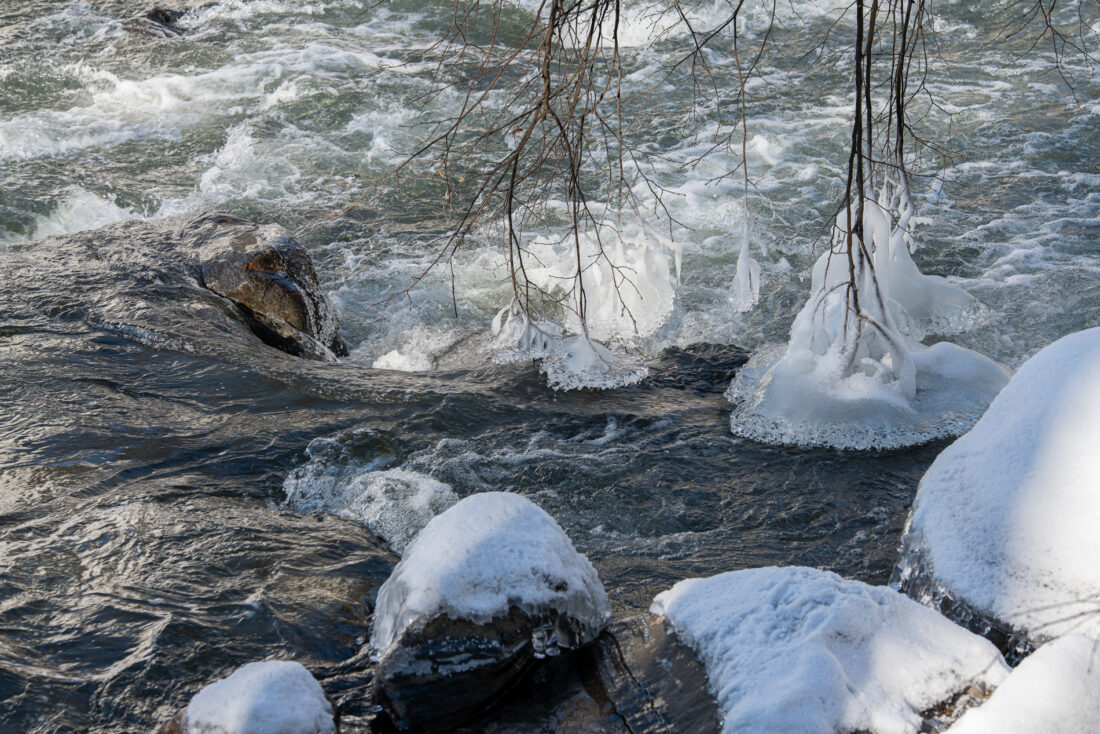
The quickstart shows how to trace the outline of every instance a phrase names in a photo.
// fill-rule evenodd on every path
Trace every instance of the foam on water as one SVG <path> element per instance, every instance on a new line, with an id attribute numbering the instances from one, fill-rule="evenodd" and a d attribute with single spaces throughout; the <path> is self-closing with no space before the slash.
<path id="1" fill-rule="evenodd" d="M 284 504 L 300 512 L 323 511 L 358 521 L 382 538 L 397 552 L 401 553 L 408 542 L 436 515 L 454 504 L 459 499 L 450 486 L 423 473 L 402 469 L 380 469 L 370 463 L 343 460 L 339 455 L 340 448 L 323 439 L 312 442 L 308 450 L 310 460 L 289 474 L 282 485 L 287 497 Z"/>
<path id="2" fill-rule="evenodd" d="M 74 187 L 63 196 L 49 215 L 34 215 L 35 223 L 33 232 L 26 236 L 0 232 L 0 244 L 8 244 L 39 239 L 54 235 L 67 234 L 96 228 L 127 219 L 140 218 L 140 214 L 128 208 L 119 206 L 111 197 L 102 197 L 79 187 Z"/>

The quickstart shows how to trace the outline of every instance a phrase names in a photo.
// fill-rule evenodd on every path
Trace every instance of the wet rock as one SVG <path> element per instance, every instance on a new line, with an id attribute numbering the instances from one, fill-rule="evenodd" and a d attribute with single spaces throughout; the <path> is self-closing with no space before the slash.
<path id="1" fill-rule="evenodd" d="M 185 31 L 178 24 L 179 19 L 184 15 L 183 11 L 154 6 L 154 7 L 139 15 L 126 21 L 125 26 L 126 30 L 131 33 L 149 35 L 164 38 L 170 38 L 183 35 Z"/>
<path id="2" fill-rule="evenodd" d="M 406 549 L 404 557 L 379 592 L 371 646 L 379 655 L 377 698 L 395 722 L 405 729 L 440 731 L 464 722 L 497 701 L 522 675 L 536 659 L 579 648 L 595 639 L 610 618 L 610 606 L 596 572 L 549 515 L 525 498 L 511 493 L 489 492 L 469 496 L 430 521 Z"/>
<path id="3" fill-rule="evenodd" d="M 610 626 L 593 649 L 595 675 L 618 716 L 632 733 L 673 734 L 686 731 L 701 734 L 719 731 L 719 717 L 717 705 L 710 693 L 705 669 L 693 651 L 670 632 L 662 618 L 647 616 L 619 621 Z"/>
<path id="4" fill-rule="evenodd" d="M 347 349 L 338 333 L 337 323 L 331 307 L 322 291 L 310 258 L 298 242 L 283 228 L 276 225 L 259 225 L 223 214 L 204 214 L 180 228 L 180 236 L 194 251 L 199 263 L 200 282 L 205 288 L 234 302 L 252 331 L 267 344 L 294 355 L 314 359 L 328 359 L 347 355 Z"/>

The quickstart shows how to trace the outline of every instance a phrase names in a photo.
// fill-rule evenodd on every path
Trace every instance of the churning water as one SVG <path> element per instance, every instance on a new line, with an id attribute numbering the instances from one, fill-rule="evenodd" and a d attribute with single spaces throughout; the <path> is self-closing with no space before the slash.
<path id="1" fill-rule="evenodd" d="M 598 568 L 618 612 L 646 609 L 652 596 L 681 578 L 761 565 L 801 563 L 881 584 L 889 574 L 904 517 L 920 476 L 943 444 L 890 453 L 779 449 L 731 437 L 723 392 L 750 350 L 782 340 L 809 289 L 807 270 L 842 191 L 848 127 L 847 62 L 842 54 L 804 55 L 845 2 L 780 2 L 773 44 L 750 91 L 753 252 L 762 267 L 762 302 L 740 314 L 729 296 L 745 226 L 735 153 L 720 149 L 687 166 L 729 127 L 710 111 L 691 117 L 692 86 L 660 71 L 683 53 L 686 40 L 633 10 L 623 31 L 631 140 L 644 152 L 676 223 L 663 226 L 683 255 L 675 296 L 632 345 L 651 370 L 640 385 L 605 393 L 554 393 L 531 364 L 493 365 L 479 351 L 489 323 L 510 297 L 501 250 L 492 236 L 468 243 L 451 268 L 435 270 L 407 298 L 385 299 L 424 270 L 451 220 L 430 164 L 371 188 L 427 132 L 424 123 L 456 109 L 457 91 L 428 95 L 452 5 L 421 0 L 187 0 L 182 36 L 149 34 L 126 20 L 148 8 L 138 0 L 6 0 L 0 11 L 0 271 L 0 718 L 7 732 L 146 730 L 174 714 L 201 685 L 248 661 L 281 655 L 309 664 L 352 715 L 368 666 L 362 655 L 375 592 L 396 559 L 378 537 L 398 545 L 432 510 L 476 491 L 507 489 L 528 495 L 553 515 Z M 949 277 L 988 307 L 985 321 L 953 339 L 1012 367 L 1059 336 L 1100 323 L 1100 72 L 1068 52 L 1065 81 L 1054 68 L 1049 42 L 1030 50 L 1033 35 L 999 39 L 1009 3 L 942 3 L 938 12 L 922 131 L 937 147 L 915 163 L 921 269 Z M 36 240 L 129 218 L 158 218 L 215 209 L 286 226 L 300 236 L 336 306 L 353 355 L 337 364 L 306 363 L 259 345 L 224 344 L 201 329 L 158 312 L 155 268 L 87 282 L 71 276 L 71 263 L 36 254 Z M 708 56 L 720 95 L 732 100 L 736 70 L 727 43 Z M 1084 3 L 1078 41 L 1097 49 L 1100 27 L 1095 4 Z M 754 5 L 742 28 L 757 39 L 768 14 Z M 517 3 L 504 14 L 516 26 L 530 21 L 531 3 Z M 698 3 L 698 18 L 719 18 L 726 3 Z"/>

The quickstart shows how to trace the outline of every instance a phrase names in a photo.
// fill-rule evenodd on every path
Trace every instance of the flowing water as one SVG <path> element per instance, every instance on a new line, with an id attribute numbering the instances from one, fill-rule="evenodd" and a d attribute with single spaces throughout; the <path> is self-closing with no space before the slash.
<path id="1" fill-rule="evenodd" d="M 745 226 L 734 152 L 717 151 L 687 166 L 728 124 L 705 110 L 692 124 L 690 84 L 656 79 L 686 46 L 683 34 L 657 34 L 638 10 L 623 27 L 632 137 L 651 157 L 684 259 L 674 306 L 635 347 L 651 375 L 637 386 L 603 393 L 551 391 L 532 364 L 492 365 L 478 351 L 489 322 L 510 296 L 501 254 L 492 237 L 479 238 L 403 297 L 385 300 L 424 270 L 450 220 L 430 165 L 369 187 L 427 133 L 423 123 L 455 110 L 457 92 L 428 95 L 451 5 L 421 0 L 187 0 L 182 35 L 156 34 L 127 20 L 148 8 L 135 0 L 7 0 L 0 8 L 0 260 L 0 558 L 0 729 L 6 732 L 143 731 L 172 716 L 201 685 L 250 660 L 289 656 L 310 666 L 350 717 L 370 715 L 359 693 L 371 673 L 362 651 L 376 591 L 396 559 L 377 534 L 397 542 L 424 519 L 408 508 L 408 493 L 442 502 L 493 488 L 524 493 L 550 512 L 597 567 L 619 614 L 645 610 L 654 595 L 683 577 L 770 564 L 809 564 L 875 583 L 886 582 L 916 483 L 943 443 L 883 454 L 767 447 L 730 436 L 724 389 L 751 349 L 782 340 L 809 289 L 807 268 L 842 187 L 848 119 L 844 56 L 803 54 L 834 16 L 828 3 L 780 2 L 771 50 L 750 89 L 753 249 L 763 271 L 762 302 L 748 314 L 736 313 L 729 294 Z M 1100 73 L 1067 50 L 1065 79 L 1054 69 L 1051 43 L 995 35 L 1011 15 L 1006 2 L 938 5 L 928 88 L 937 106 L 922 108 L 920 128 L 937 147 L 914 164 L 921 247 L 913 256 L 925 272 L 949 276 L 989 308 L 984 323 L 952 338 L 1012 367 L 1059 336 L 1100 323 Z M 352 356 L 333 364 L 302 362 L 260 344 L 229 343 L 164 304 L 154 268 L 120 246 L 119 264 L 92 277 L 35 241 L 131 218 L 158 219 L 214 209 L 286 226 L 299 235 L 336 307 Z M 717 86 L 728 103 L 737 73 L 727 43 L 708 53 Z M 1084 3 L 1075 41 L 1096 50 L 1100 33 L 1096 4 Z M 753 5 L 746 33 L 757 40 L 768 13 Z M 532 6 L 508 6 L 505 25 L 528 22 Z M 697 6 L 699 18 L 718 18 L 724 4 Z"/>

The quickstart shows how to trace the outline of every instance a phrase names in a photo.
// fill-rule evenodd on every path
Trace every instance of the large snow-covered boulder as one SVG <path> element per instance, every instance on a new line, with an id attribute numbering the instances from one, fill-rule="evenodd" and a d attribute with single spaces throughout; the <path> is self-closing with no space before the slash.
<path id="1" fill-rule="evenodd" d="M 194 696 L 183 713 L 177 729 L 185 734 L 334 734 L 336 730 L 332 707 L 318 683 L 301 664 L 291 661 L 267 661 L 247 664 L 230 675 L 207 686 Z"/>
<path id="2" fill-rule="evenodd" d="M 371 645 L 379 659 L 378 684 L 381 702 L 400 724 L 419 727 L 461 719 L 490 701 L 537 657 L 580 646 L 593 640 L 610 620 L 610 604 L 591 562 L 575 550 L 565 533 L 549 515 L 522 496 L 494 491 L 467 497 L 431 520 L 406 548 L 403 558 L 379 592 Z"/>
<path id="3" fill-rule="evenodd" d="M 1100 634 L 1100 435 L 1100 327 L 1065 336 L 1026 361 L 974 428 L 942 452 L 922 479 L 903 539 L 903 553 L 894 580 L 909 596 L 935 606 L 975 630 L 1000 632 L 999 644 L 1023 654 L 1034 644 L 1074 631 Z"/>
<path id="4" fill-rule="evenodd" d="M 994 645 L 891 589 L 843 579 L 832 573 L 801 567 L 748 569 L 683 581 L 656 597 L 650 611 L 665 616 L 676 632 L 702 659 L 724 720 L 723 732 L 834 734 L 842 732 L 871 732 L 875 734 L 917 733 L 925 722 L 924 712 L 966 696 L 969 688 L 983 692 L 999 684 L 1008 671 Z"/>
<path id="5" fill-rule="evenodd" d="M 1100 732 L 1100 641 L 1079 635 L 1070 635 L 1045 644 L 1021 663 L 982 706 L 970 710 L 948 730 L 948 734 L 1059 734 Z"/>

